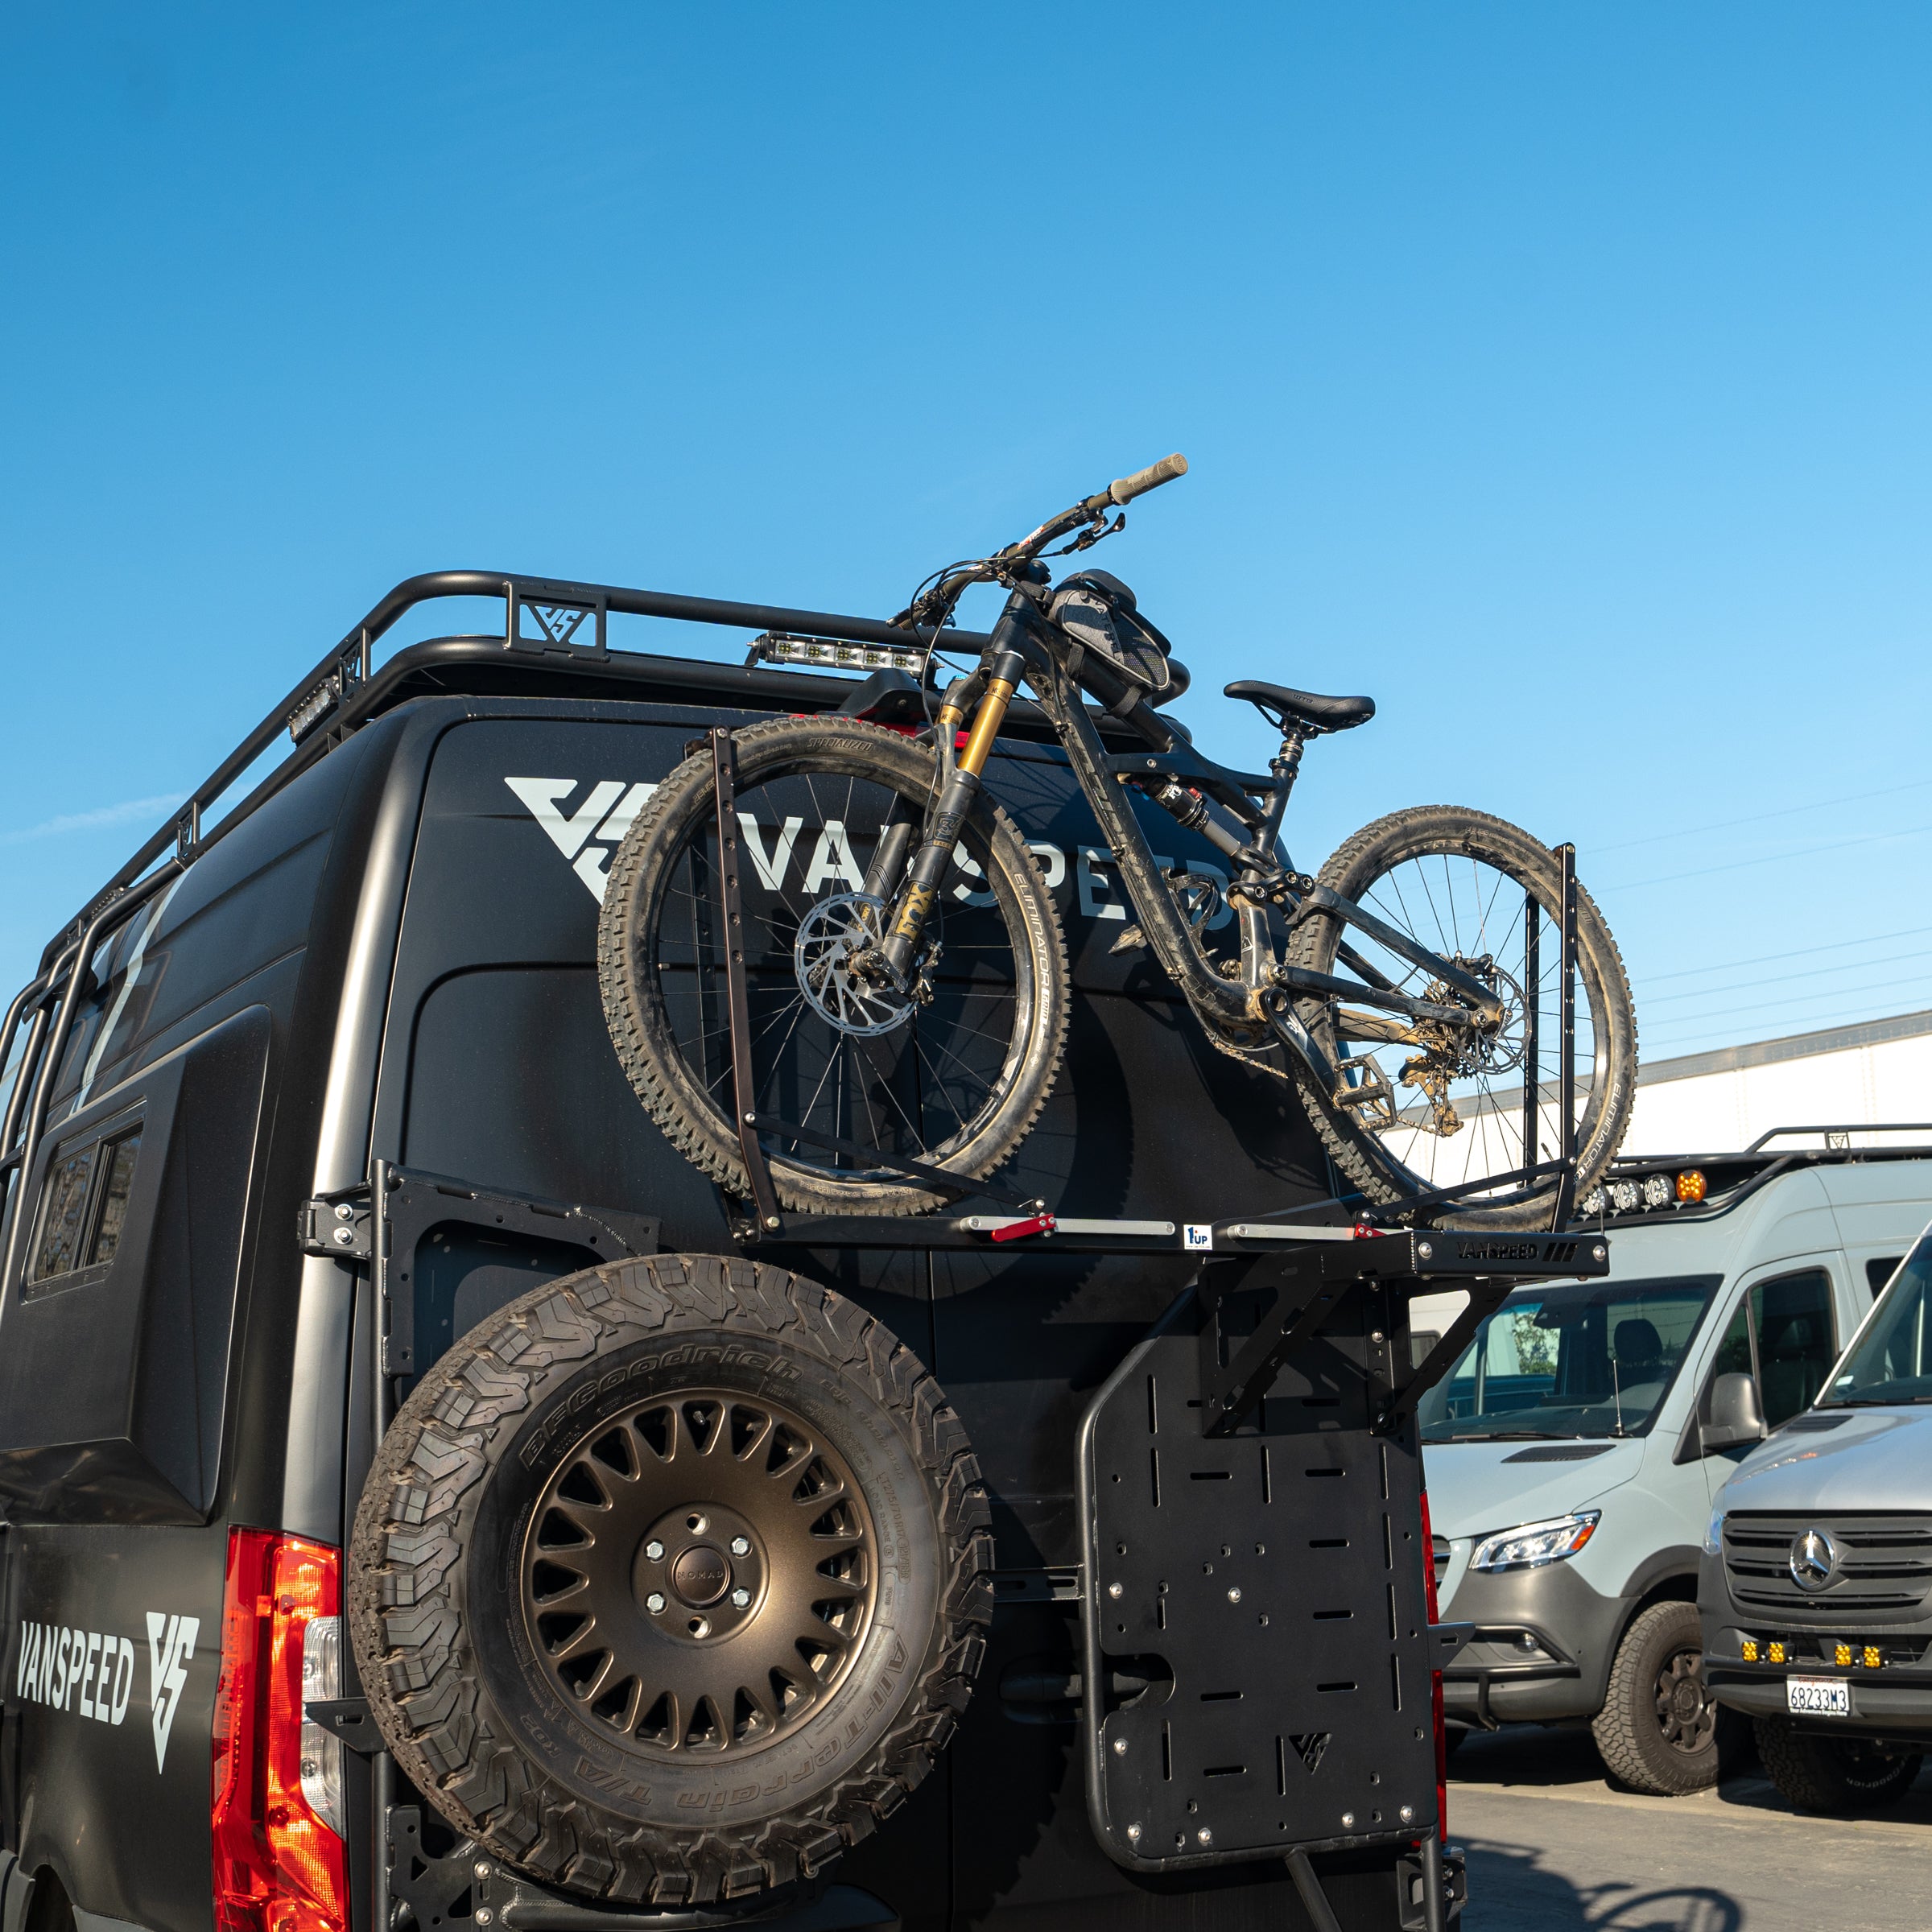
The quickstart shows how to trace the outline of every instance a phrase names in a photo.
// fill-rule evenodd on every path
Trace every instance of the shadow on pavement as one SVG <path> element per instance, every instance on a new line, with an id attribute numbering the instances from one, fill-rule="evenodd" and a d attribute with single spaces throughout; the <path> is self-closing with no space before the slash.
<path id="1" fill-rule="evenodd" d="M 1608 1794 L 1621 1789 L 1610 1783 L 1590 1733 L 1585 1728 L 1510 1725 L 1493 1732 L 1470 1734 L 1448 1761 L 1451 1784 L 1498 1790 L 1586 1791 L 1591 1786 Z M 1794 1808 L 1752 1760 L 1736 1775 L 1726 1777 L 1717 1788 L 1714 1801 L 1722 1806 L 1774 1815 L 1794 1816 Z M 1861 1818 L 1907 1826 L 1932 1826 L 1932 1757 L 1910 1790 L 1894 1805 L 1848 1815 L 1847 1823 Z M 1700 1794 L 1674 1802 L 1690 1805 L 1713 1802 L 1710 1794 Z"/>
<path id="2" fill-rule="evenodd" d="M 1536 1849 L 1491 1841 L 1467 1845 L 1471 1902 L 1467 1922 L 1481 1932 L 1739 1932 L 1744 1923 L 1744 1911 L 1735 1900 L 1713 1888 L 1695 1886 L 1647 1889 L 1616 1882 L 1581 1888 L 1543 1864 L 1544 1854 Z"/>

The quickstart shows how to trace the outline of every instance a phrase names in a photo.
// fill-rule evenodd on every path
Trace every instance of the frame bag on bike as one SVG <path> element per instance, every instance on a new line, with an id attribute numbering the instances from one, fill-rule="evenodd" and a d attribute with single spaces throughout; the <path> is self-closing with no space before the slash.
<path id="1" fill-rule="evenodd" d="M 1128 585 L 1107 571 L 1091 570 L 1069 576 L 1055 592 L 1050 608 L 1051 617 L 1075 640 L 1079 648 L 1067 665 L 1074 677 L 1123 715 L 1141 699 L 1157 706 L 1179 697 L 1187 688 L 1189 675 L 1166 637 L 1137 611 L 1134 593 Z"/>

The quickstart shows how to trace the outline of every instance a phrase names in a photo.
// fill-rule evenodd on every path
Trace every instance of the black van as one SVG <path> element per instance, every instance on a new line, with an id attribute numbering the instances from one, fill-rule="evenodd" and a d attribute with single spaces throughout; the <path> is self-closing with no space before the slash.
<path id="1" fill-rule="evenodd" d="M 996 1244 L 999 1218 L 960 1214 L 828 1249 L 767 1242 L 658 1134 L 618 1069 L 600 1008 L 594 947 L 605 868 L 642 800 L 712 727 L 837 710 L 917 730 L 920 702 L 883 625 L 467 572 L 403 584 L 343 642 L 53 943 L 7 1018 L 0 1407 L 4 1722 L 0 1735 L 1 1932 L 367 1932 L 662 1927 L 1443 1926 L 1459 1910 L 1459 1864 L 1443 1852 L 1414 1429 L 1363 1435 L 1409 1346 L 1400 1298 L 1385 1290 L 1336 1307 L 1318 1368 L 1287 1368 L 1241 1434 L 1204 1439 L 1190 1396 L 1202 1248 L 1265 1254 L 1232 1224 L 1336 1191 L 1290 1089 L 1213 1052 L 1122 933 L 1121 900 L 1057 748 L 1024 725 L 991 782 L 1035 845 L 1067 929 L 1077 996 L 1069 1063 L 1013 1183 L 1060 1213 L 1058 1237 Z M 614 1411 L 597 1335 L 691 1327 L 693 1375 L 726 1389 L 654 1425 L 741 1455 L 836 1409 L 893 1415 L 911 1498 L 875 1491 L 877 1580 L 928 1512 L 952 1542 L 939 1592 L 900 1605 L 908 1653 L 854 1666 L 845 1703 L 803 1724 L 816 1663 L 727 1709 L 700 1688 L 671 1716 L 569 1666 L 572 1554 L 642 1452 L 584 1448 L 580 1494 L 528 1446 Z M 726 1625 L 783 1566 L 725 1505 L 624 1548 L 640 1591 L 695 1636 Z M 468 1426 L 564 1391 L 518 1441 L 558 1527 L 457 1548 L 444 1505 Z M 647 1823 L 652 1794 L 564 1722 L 485 1750 L 477 1685 L 522 1662 L 660 1752 L 686 1851 Z M 1150 1455 L 1174 1473 L 1165 1517 L 1225 1553 L 1158 1580 L 1100 1525 L 1125 1468 L 1137 1496 Z M 745 668 L 609 648 L 607 618 L 621 611 L 766 632 Z M 451 1566 L 463 1564 L 472 1616 L 523 1595 L 551 1654 L 494 1661 L 436 1634 Z M 719 1325 L 816 1349 L 825 1389 L 741 1407 Z M 374 669 L 373 641 L 427 597 L 496 597 L 504 631 L 415 644 Z M 748 1831 L 861 1730 L 865 1669 L 893 1737 L 816 1809 Z M 1235 1665 L 1274 1601 L 1282 1652 L 1311 1679 L 1302 1716 Z M 351 1624 L 423 1622 L 382 1687 L 358 1681 Z M 392 1752 L 370 1709 L 434 1683 L 441 1728 Z M 865 1489 L 859 1427 L 787 1494 Z M 200 815 L 287 730 L 294 750 L 211 829 Z M 449 1433 L 383 1431 L 417 1389 L 434 1385 Z M 373 1467 L 386 1499 L 365 1575 L 353 1558 Z M 559 1783 L 517 1808 L 546 1749 Z M 1258 1715 L 1267 1740 L 1216 1749 Z M 920 1699 L 894 1703 L 910 1657 Z M 1328 1575 L 1336 1604 L 1300 1603 Z"/>

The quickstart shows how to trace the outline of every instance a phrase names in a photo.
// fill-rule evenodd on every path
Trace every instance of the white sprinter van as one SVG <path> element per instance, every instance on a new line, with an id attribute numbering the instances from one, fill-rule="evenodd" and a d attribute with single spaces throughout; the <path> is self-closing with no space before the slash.
<path id="1" fill-rule="evenodd" d="M 1476 1627 L 1443 1678 L 1451 1741 L 1505 1722 L 1589 1723 L 1610 1773 L 1630 1788 L 1666 1795 L 1711 1785 L 1719 1771 L 1718 1709 L 1704 1682 L 1697 1599 L 1700 1550 L 1714 1496 L 1744 1453 L 1809 1406 L 1872 1299 L 1932 1215 L 1932 1148 L 1926 1129 L 1814 1129 L 1771 1133 L 1741 1154 L 1620 1161 L 1583 1212 L 1611 1236 L 1612 1274 L 1607 1281 L 1546 1283 L 1517 1290 L 1481 1324 L 1453 1369 L 1425 1399 L 1420 1414 L 1442 1616 Z"/>

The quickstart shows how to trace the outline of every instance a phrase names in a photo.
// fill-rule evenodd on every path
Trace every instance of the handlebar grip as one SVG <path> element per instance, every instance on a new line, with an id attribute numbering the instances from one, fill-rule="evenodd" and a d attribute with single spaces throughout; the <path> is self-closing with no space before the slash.
<path id="1" fill-rule="evenodd" d="M 1110 485 L 1107 495 L 1116 506 L 1123 506 L 1138 496 L 1187 473 L 1189 466 L 1184 456 L 1176 452 L 1129 477 L 1114 481 Z"/>

